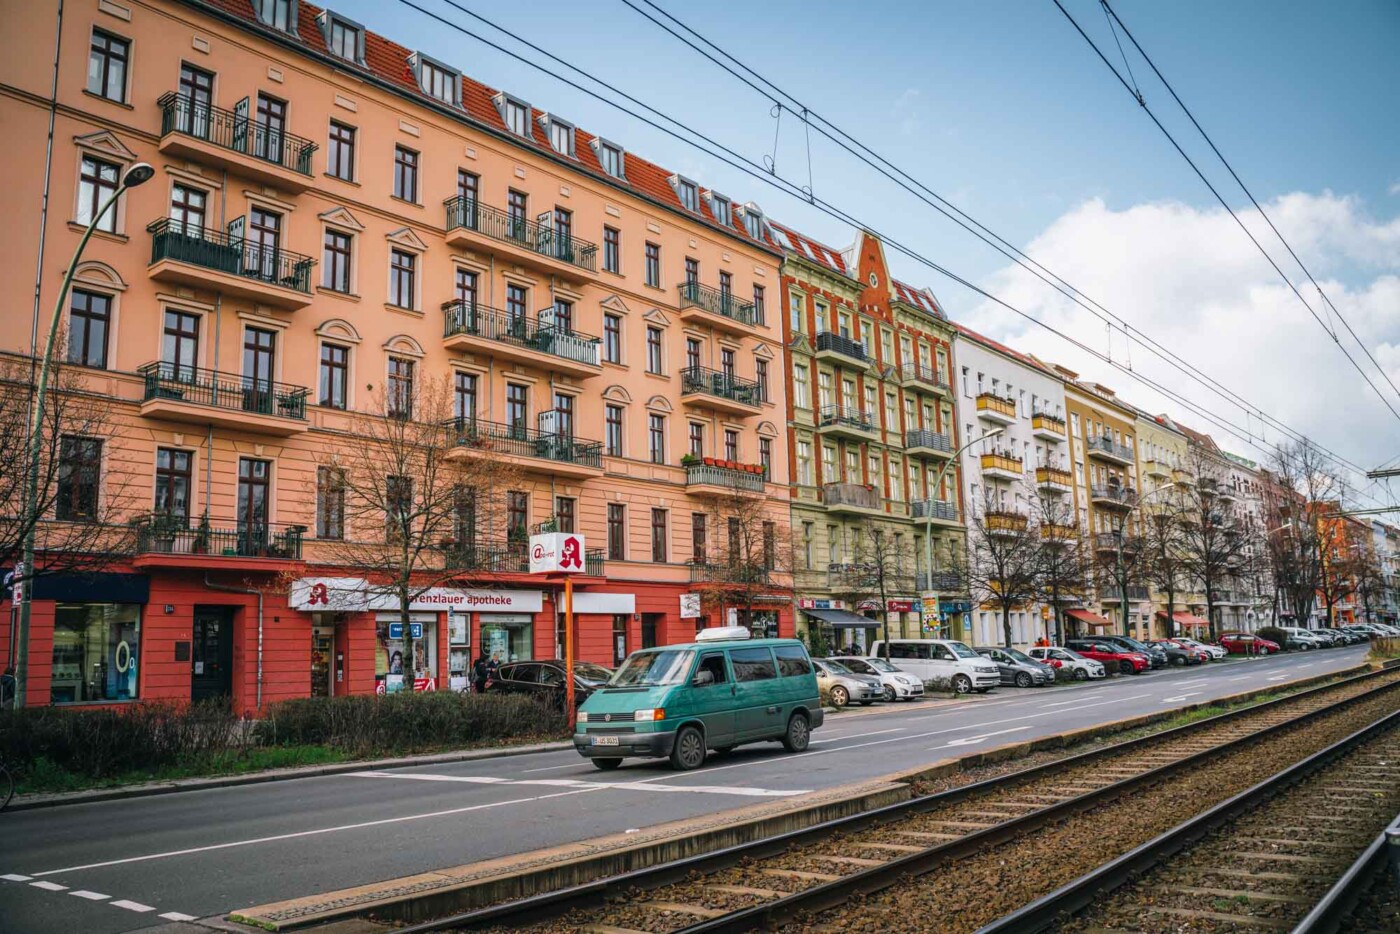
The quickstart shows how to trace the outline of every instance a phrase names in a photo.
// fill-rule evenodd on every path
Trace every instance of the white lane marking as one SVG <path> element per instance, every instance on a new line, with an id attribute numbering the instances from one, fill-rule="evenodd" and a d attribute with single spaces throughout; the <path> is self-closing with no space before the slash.
<path id="1" fill-rule="evenodd" d="M 33 877 L 24 875 L 11 873 L 11 874 L 0 875 L 0 879 L 13 882 L 30 882 Z"/>
<path id="2" fill-rule="evenodd" d="M 80 865 L 39 872 L 35 876 L 44 876 L 200 853 L 359 829 L 405 822 L 444 817 L 458 814 L 586 793 L 595 790 L 596 786 L 551 794 L 493 802 L 437 811 L 376 820 L 222 843 Z"/>
<path id="3" fill-rule="evenodd" d="M 113 901 L 109 903 L 113 906 L 139 913 L 154 911 L 156 908 L 137 902 L 123 899 Z"/>
<path id="4" fill-rule="evenodd" d="M 1176 696 L 1164 698 L 1161 700 L 1165 703 L 1171 703 L 1185 701 L 1188 697 L 1197 696 L 1202 693 L 1198 691 L 1199 692 L 1190 692 Z"/>
<path id="5" fill-rule="evenodd" d="M 112 896 L 87 890 L 76 890 L 69 892 L 70 895 L 92 901 L 105 901 Z"/>
<path id="6" fill-rule="evenodd" d="M 996 736 L 1023 731 L 1031 728 L 1027 726 L 1022 726 L 980 735 L 973 737 L 969 737 L 950 741 L 941 747 L 930 747 L 934 749 L 946 747 L 956 747 L 977 744 Z"/>
<path id="7" fill-rule="evenodd" d="M 160 914 L 159 917 L 166 920 L 181 922 L 198 920 L 196 916 L 173 911 Z"/>
<path id="8" fill-rule="evenodd" d="M 46 881 L 34 881 L 29 883 L 31 886 L 49 891 L 65 891 L 69 888 L 64 885 Z"/>
<path id="9" fill-rule="evenodd" d="M 568 769 L 575 769 L 579 767 L 581 763 L 576 762 L 566 765 L 522 770 L 522 774 L 527 774 Z"/>
<path id="10" fill-rule="evenodd" d="M 1242 676 L 1234 677 L 1227 679 L 1232 682 L 1245 680 L 1249 680 L 1252 676 L 1246 675 Z"/>
<path id="11" fill-rule="evenodd" d="M 1278 676 L 1269 677 L 1267 680 L 1271 682 L 1281 681 L 1287 678 L 1289 676 L 1286 674 L 1276 675 Z"/>
<path id="12" fill-rule="evenodd" d="M 1050 708 L 1074 704 L 1078 704 L 1080 700 L 1076 699 L 1077 700 L 1064 701 L 1051 704 L 1043 704 L 1041 707 Z"/>
<path id="13" fill-rule="evenodd" d="M 907 728 L 892 728 L 883 730 L 860 733 L 842 734 L 840 735 L 822 734 L 822 739 L 826 741 L 853 738 L 863 738 L 891 733 L 904 731 Z"/>
<path id="14" fill-rule="evenodd" d="M 782 797 L 809 794 L 812 790 L 781 790 L 736 786 L 719 786 L 707 785 L 685 786 L 668 786 L 653 784 L 648 784 L 643 781 L 611 783 L 606 787 L 629 790 L 659 792 L 691 792 L 761 797 Z"/>
<path id="15" fill-rule="evenodd" d="M 522 779 L 509 782 L 514 785 L 555 787 L 584 789 L 605 788 L 614 788 L 630 790 L 649 790 L 676 791 L 747 796 L 787 796 L 807 793 L 811 790 L 776 790 L 752 787 L 732 786 L 677 786 L 673 787 L 645 786 L 632 782 L 613 782 L 578 779 Z M 417 773 L 411 774 L 377 771 L 347 773 L 356 777 L 443 782 L 476 782 L 478 777 Z"/>

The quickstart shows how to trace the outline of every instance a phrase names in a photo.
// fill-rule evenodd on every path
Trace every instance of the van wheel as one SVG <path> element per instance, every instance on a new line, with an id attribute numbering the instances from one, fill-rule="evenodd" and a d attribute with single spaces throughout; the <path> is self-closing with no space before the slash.
<path id="1" fill-rule="evenodd" d="M 610 771 L 618 768 L 621 764 L 622 760 L 619 758 L 595 758 L 591 760 L 594 767 L 603 771 Z"/>
<path id="2" fill-rule="evenodd" d="M 810 730 L 808 720 L 805 714 L 795 713 L 789 720 L 787 728 L 782 740 L 784 748 L 789 752 L 803 752 L 808 748 L 810 737 Z"/>
<path id="3" fill-rule="evenodd" d="M 704 738 L 699 729 L 693 726 L 684 726 L 679 731 L 669 760 L 674 769 L 682 771 L 693 770 L 703 764 L 706 752 Z"/>
<path id="4" fill-rule="evenodd" d="M 1029 688 L 1033 686 L 1033 679 L 1027 672 L 1019 672 L 1015 678 L 1015 683 L 1017 687 L 1024 688 Z"/>
<path id="5" fill-rule="evenodd" d="M 848 704 L 850 699 L 848 690 L 844 687 L 839 685 L 832 688 L 830 695 L 832 706 L 838 709 L 845 708 Z"/>
<path id="6" fill-rule="evenodd" d="M 952 678 L 952 686 L 955 693 L 962 695 L 971 693 L 973 686 L 971 680 L 968 676 L 959 673 Z"/>

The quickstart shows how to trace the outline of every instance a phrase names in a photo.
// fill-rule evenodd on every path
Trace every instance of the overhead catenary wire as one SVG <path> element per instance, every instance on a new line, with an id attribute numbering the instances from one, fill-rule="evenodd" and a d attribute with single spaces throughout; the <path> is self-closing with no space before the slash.
<path id="1" fill-rule="evenodd" d="M 401 4 L 534 69 L 718 160 L 723 163 L 789 195 L 807 202 L 829 216 L 853 227 L 866 229 L 883 240 L 886 245 L 1051 333 L 1090 356 L 1121 369 L 1098 351 L 1058 329 L 1044 323 L 898 241 L 884 235 L 875 228 L 825 200 L 810 195 L 799 185 L 788 180 L 708 136 L 547 50 L 451 0 L 443 0 L 447 5 L 476 19 L 544 57 L 576 73 L 654 116 L 639 113 L 602 93 L 548 67 L 536 59 L 508 48 L 461 24 L 425 8 L 413 0 L 397 0 Z M 1123 370 L 1130 376 L 1266 455 L 1270 452 L 1259 446 L 1244 429 L 1139 373 Z M 662 125 L 658 119 L 677 127 Z"/>

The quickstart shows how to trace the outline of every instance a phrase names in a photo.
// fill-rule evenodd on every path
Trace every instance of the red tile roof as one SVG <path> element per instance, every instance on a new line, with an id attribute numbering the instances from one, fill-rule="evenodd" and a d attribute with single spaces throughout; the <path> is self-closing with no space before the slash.
<path id="1" fill-rule="evenodd" d="M 776 243 L 786 252 L 796 254 L 826 267 L 839 275 L 847 276 L 851 275 L 842 253 L 787 226 L 770 220 L 770 227 L 774 230 Z"/>
<path id="2" fill-rule="evenodd" d="M 922 309 L 936 316 L 946 318 L 944 312 L 937 304 L 929 290 L 916 288 L 898 280 L 894 280 L 893 283 L 897 299 L 906 303 Z"/>
<path id="3" fill-rule="evenodd" d="M 675 174 L 629 151 L 625 153 L 624 169 L 625 179 L 618 179 L 604 172 L 591 144 L 596 137 L 576 127 L 574 161 L 579 169 L 627 187 L 682 214 L 719 228 L 737 237 L 773 250 L 779 247 L 766 238 L 755 240 L 749 236 L 741 218 L 735 211 L 728 225 L 718 223 L 705 198 L 701 199 L 700 212 L 692 212 L 683 207 L 669 180 Z M 364 40 L 365 70 L 405 92 L 441 107 L 442 102 L 423 93 L 418 85 L 409 62 L 414 51 L 366 29 Z M 461 110 L 474 121 L 499 133 L 510 134 L 493 100 L 499 92 L 463 74 L 461 84 Z M 299 5 L 297 36 L 283 36 L 315 53 L 329 54 L 323 34 L 316 21 L 323 9 L 303 0 Z M 250 0 L 201 0 L 204 5 L 221 11 L 256 28 L 267 29 L 258 20 Z M 546 112 L 532 108 L 531 137 L 527 143 L 558 158 L 537 119 Z"/>

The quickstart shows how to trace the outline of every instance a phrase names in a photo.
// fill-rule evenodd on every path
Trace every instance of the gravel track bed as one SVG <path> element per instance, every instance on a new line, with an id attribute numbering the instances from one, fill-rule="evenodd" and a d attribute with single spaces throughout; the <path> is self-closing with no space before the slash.
<path id="1" fill-rule="evenodd" d="M 847 932 L 883 932 L 894 930 L 932 934 L 966 934 L 1173 827 L 1188 816 L 1203 811 L 1400 707 L 1400 694 L 1390 693 L 1361 702 L 1345 711 L 1288 730 L 1221 757 L 1207 765 L 1135 792 L 1130 798 L 1109 802 L 1041 829 L 1033 835 L 990 848 L 808 920 L 785 927 L 788 932 L 836 926 Z"/>
<path id="2" fill-rule="evenodd" d="M 1391 934 L 1400 929 L 1400 883 L 1393 872 L 1382 871 L 1358 903 L 1349 921 L 1348 934 Z"/>

